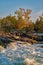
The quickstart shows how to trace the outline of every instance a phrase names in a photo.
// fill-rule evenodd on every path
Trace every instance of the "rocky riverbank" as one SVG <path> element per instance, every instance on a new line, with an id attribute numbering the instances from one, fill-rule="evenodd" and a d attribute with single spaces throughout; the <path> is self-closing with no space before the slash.
<path id="1" fill-rule="evenodd" d="M 16 47 L 21 45 L 22 46 L 27 46 L 25 47 L 31 46 L 31 44 L 27 42 L 16 41 L 14 42 L 10 42 L 12 43 L 8 44 L 6 48 L 2 47 L 4 46 L 0 46 L 0 52 L 2 52 L 6 49 L 12 49 L 10 50 L 16 49 Z"/>

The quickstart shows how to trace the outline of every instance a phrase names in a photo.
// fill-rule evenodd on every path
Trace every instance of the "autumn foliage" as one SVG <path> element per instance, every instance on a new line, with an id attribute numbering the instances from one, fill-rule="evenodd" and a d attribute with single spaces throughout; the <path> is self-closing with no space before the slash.
<path id="1" fill-rule="evenodd" d="M 18 31 L 24 30 L 28 32 L 30 31 L 31 32 L 35 30 L 37 32 L 43 32 L 43 15 L 39 17 L 40 19 L 41 20 L 36 20 L 36 21 L 35 25 L 32 21 L 33 20 L 30 20 L 31 15 L 30 17 L 30 15 L 32 11 L 33 10 L 27 9 L 26 10 L 22 8 L 18 8 L 20 9 L 16 11 L 14 16 L 12 16 L 10 15 L 1 19 L 0 20 L 0 31 L 2 31 L 6 33 L 7 32 L 13 32 L 15 30 L 20 30 Z"/>

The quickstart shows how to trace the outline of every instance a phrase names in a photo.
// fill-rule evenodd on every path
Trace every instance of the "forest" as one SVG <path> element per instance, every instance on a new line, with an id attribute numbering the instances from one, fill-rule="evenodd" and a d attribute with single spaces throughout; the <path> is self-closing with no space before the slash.
<path id="1" fill-rule="evenodd" d="M 22 8 L 18 8 L 20 9 L 16 11 L 14 15 L 15 16 L 9 15 L 0 19 L 0 34 L 3 33 L 11 33 L 15 31 L 20 32 L 18 31 L 23 32 L 25 31 L 25 33 L 30 33 L 28 32 L 32 33 L 34 31 L 37 33 L 43 33 L 43 13 L 40 17 L 39 15 L 39 19 L 36 20 L 34 24 L 34 21 L 30 20 L 31 16 L 30 15 L 32 11 L 33 10 L 27 9 L 26 10 Z"/>

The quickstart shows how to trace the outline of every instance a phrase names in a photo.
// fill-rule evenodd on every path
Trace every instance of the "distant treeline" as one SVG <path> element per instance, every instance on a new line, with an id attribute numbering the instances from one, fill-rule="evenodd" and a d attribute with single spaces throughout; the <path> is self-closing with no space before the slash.
<path id="1" fill-rule="evenodd" d="M 30 21 L 30 15 L 32 11 L 33 10 L 26 9 L 26 10 L 21 8 L 17 11 L 16 11 L 14 16 L 12 16 L 10 15 L 1 19 L 0 20 L 0 31 L 3 31 L 4 33 L 9 32 L 14 32 L 15 30 L 23 32 L 21 31 L 25 31 L 25 33 L 30 32 L 37 31 L 35 32 L 43 33 L 43 15 L 38 17 L 40 18 L 36 20 L 34 24 L 32 21 L 31 19 Z"/>

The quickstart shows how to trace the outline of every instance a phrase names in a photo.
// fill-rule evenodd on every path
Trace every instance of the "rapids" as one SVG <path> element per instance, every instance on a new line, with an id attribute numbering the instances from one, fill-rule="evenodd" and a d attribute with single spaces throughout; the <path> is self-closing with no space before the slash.
<path id="1" fill-rule="evenodd" d="M 2 51 L 0 51 L 0 65 L 43 65 L 43 46 L 42 48 L 43 44 L 36 44 L 30 45 L 29 43 L 25 44 L 27 43 L 21 44 L 18 43 L 20 42 L 14 42 L 10 44 L 10 46 L 9 44 L 7 48 Z"/>

